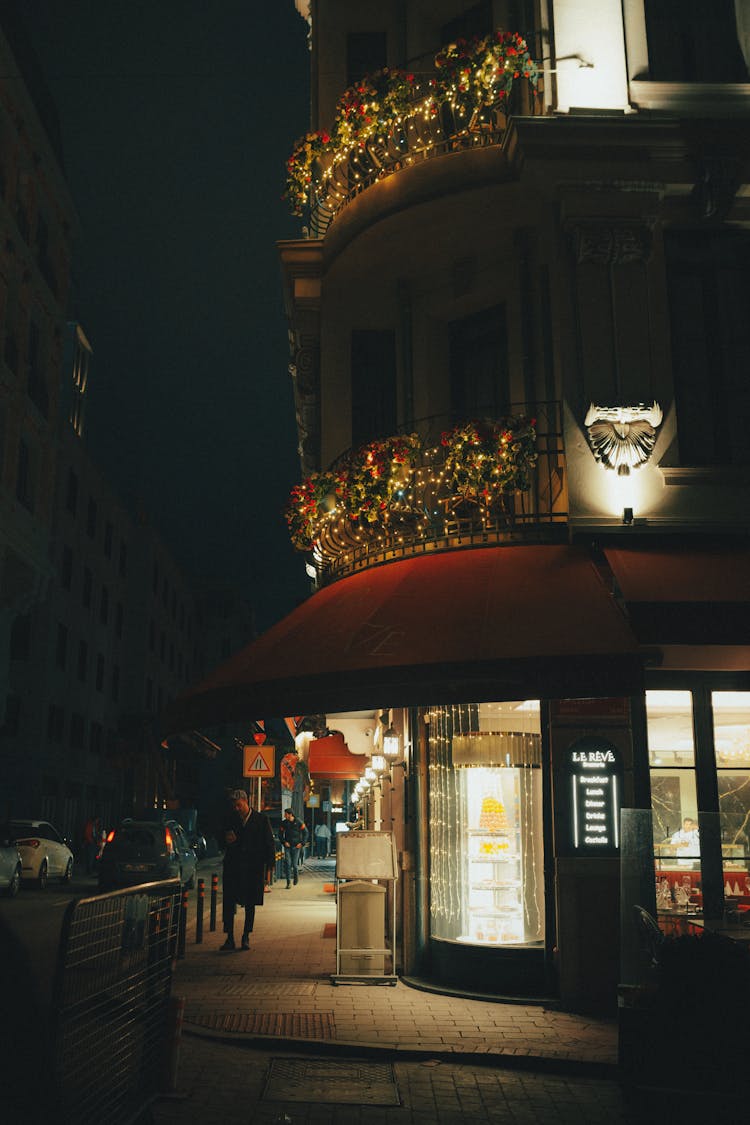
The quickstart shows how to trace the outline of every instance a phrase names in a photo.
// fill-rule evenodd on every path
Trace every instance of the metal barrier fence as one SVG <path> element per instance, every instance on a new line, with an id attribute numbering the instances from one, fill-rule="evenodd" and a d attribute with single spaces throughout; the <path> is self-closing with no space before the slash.
<path id="1" fill-rule="evenodd" d="M 170 880 L 71 902 L 64 917 L 53 1002 L 54 1022 L 53 1073 L 60 1123 L 123 1125 L 135 1121 L 156 1097 L 163 1082 L 173 964 L 176 956 L 181 906 L 180 881 Z"/>

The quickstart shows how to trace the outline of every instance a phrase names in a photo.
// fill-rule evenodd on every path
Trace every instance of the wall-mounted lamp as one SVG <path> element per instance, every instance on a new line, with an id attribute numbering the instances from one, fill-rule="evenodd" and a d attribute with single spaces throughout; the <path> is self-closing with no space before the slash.
<path id="1" fill-rule="evenodd" d="M 383 736 L 382 744 L 383 753 L 389 764 L 393 762 L 398 758 L 400 750 L 400 742 L 398 734 L 391 724 L 385 730 Z"/>
<path id="2" fill-rule="evenodd" d="M 378 779 L 388 770 L 388 764 L 384 754 L 372 754 L 371 761 L 371 768 Z"/>

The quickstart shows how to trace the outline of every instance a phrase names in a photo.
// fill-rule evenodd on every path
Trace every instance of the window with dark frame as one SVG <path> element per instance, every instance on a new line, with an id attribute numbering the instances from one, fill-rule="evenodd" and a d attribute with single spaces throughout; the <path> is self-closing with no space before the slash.
<path id="1" fill-rule="evenodd" d="M 692 229 L 665 231 L 665 250 L 671 325 L 671 344 L 680 463 L 684 466 L 750 465 L 750 384 L 746 375 L 750 367 L 750 319 L 746 313 L 750 305 L 750 236 L 741 231 L 698 232 Z"/>
<path id="2" fill-rule="evenodd" d="M 494 420 L 501 416 L 510 403 L 510 383 L 506 305 L 498 305 L 449 323 L 449 362 L 452 418 L 455 423 L 470 420 Z"/>
<path id="3" fill-rule="evenodd" d="M 387 65 L 387 36 L 385 31 L 348 32 L 346 42 L 346 61 L 347 73 L 346 84 L 347 88 L 354 85 L 367 75 L 372 74 L 383 68 Z"/>
<path id="4" fill-rule="evenodd" d="M 370 440 L 395 434 L 397 427 L 397 385 L 395 332 L 391 330 L 367 330 L 353 330 L 351 341 L 352 447 L 357 447 Z"/>

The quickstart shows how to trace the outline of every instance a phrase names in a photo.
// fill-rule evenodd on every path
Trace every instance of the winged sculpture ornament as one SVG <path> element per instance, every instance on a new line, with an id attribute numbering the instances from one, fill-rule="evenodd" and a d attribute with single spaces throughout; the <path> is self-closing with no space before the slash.
<path id="1" fill-rule="evenodd" d="M 663 419 L 662 408 L 654 401 L 651 405 L 616 406 L 608 407 L 591 404 L 584 420 L 590 446 L 596 460 L 619 475 L 628 475 L 632 469 L 640 467 L 649 460 L 657 438 L 657 431 Z"/>

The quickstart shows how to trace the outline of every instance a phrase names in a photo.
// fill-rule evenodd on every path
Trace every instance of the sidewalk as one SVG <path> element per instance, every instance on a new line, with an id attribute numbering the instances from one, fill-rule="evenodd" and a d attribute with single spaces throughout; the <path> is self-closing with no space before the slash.
<path id="1" fill-rule="evenodd" d="M 329 977 L 336 971 L 335 896 L 323 888 L 333 883 L 333 862 L 307 860 L 298 885 L 287 890 L 283 881 L 275 883 L 258 912 L 248 952 L 221 953 L 221 887 L 215 932 L 209 930 L 211 873 L 221 865 L 202 864 L 199 873 L 206 885 L 203 942 L 195 944 L 196 895 L 190 896 L 185 957 L 177 962 L 172 994 L 186 998 L 184 1034 L 266 1050 L 366 1058 L 492 1063 L 500 1067 L 612 1079 L 616 1076 L 617 1026 L 614 1019 L 577 1016 L 526 1003 L 501 1003 L 437 994 L 404 984 L 333 984 Z"/>

